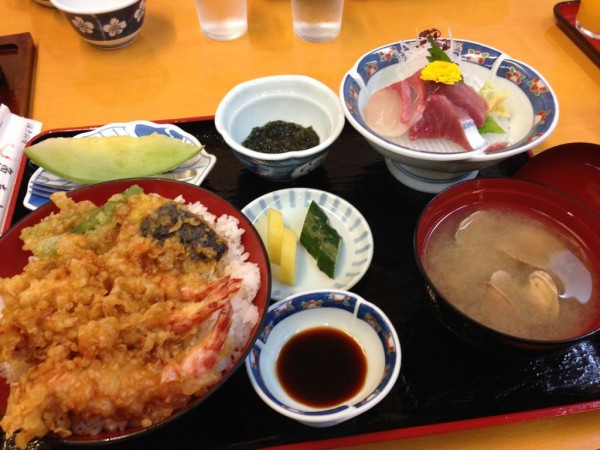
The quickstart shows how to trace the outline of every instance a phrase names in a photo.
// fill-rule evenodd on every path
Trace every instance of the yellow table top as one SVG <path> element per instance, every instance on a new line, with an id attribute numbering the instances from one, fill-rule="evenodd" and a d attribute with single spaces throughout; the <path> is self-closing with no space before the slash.
<path id="1" fill-rule="evenodd" d="M 0 35 L 31 32 L 37 48 L 37 55 L 30 117 L 43 123 L 43 129 L 80 127 L 140 119 L 155 120 L 213 116 L 220 100 L 231 87 L 247 79 L 276 74 L 305 74 L 320 80 L 338 92 L 342 77 L 360 55 L 375 47 L 399 40 L 413 38 L 422 30 L 435 27 L 444 34 L 485 43 L 531 65 L 545 77 L 559 98 L 560 116 L 557 128 L 535 152 L 564 143 L 577 141 L 600 143 L 600 69 L 557 27 L 553 14 L 554 0 L 521 1 L 453 0 L 408 1 L 404 0 L 346 0 L 342 33 L 336 40 L 318 44 L 305 42 L 293 35 L 290 0 L 249 0 L 249 29 L 245 36 L 230 42 L 213 42 L 201 34 L 192 1 L 148 0 L 143 29 L 133 44 L 120 50 L 98 50 L 80 39 L 56 10 L 28 0 L 0 0 Z M 539 449 L 568 448 L 587 449 L 600 448 L 600 410 L 566 416 L 397 441 L 393 448 L 502 448 Z M 371 448 L 382 444 L 363 446 Z"/>

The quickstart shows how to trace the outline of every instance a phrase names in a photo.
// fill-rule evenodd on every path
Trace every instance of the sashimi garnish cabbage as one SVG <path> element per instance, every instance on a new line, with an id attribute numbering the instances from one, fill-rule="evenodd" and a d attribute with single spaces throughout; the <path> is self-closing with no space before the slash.
<path id="1" fill-rule="evenodd" d="M 466 83 L 458 63 L 452 60 L 453 54 L 453 44 L 443 40 L 440 46 L 436 40 L 439 36 L 438 30 L 429 30 L 419 35 L 422 39 L 405 51 L 406 63 L 416 68 L 411 75 L 376 91 L 369 97 L 363 109 L 363 116 L 367 125 L 376 133 L 387 138 L 396 138 L 408 133 L 409 140 L 424 139 L 449 139 L 466 150 L 485 150 L 491 146 L 482 135 L 488 133 L 507 134 L 493 117 L 509 118 L 510 113 L 505 103 L 507 93 L 498 89 L 491 81 L 487 81 L 479 92 Z M 495 142 L 492 147 L 496 150 L 507 146 L 508 142 Z"/>

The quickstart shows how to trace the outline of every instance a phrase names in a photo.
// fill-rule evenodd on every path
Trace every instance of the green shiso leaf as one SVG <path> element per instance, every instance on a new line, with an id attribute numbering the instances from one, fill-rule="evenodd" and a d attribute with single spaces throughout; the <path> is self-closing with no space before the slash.
<path id="1" fill-rule="evenodd" d="M 506 134 L 505 130 L 491 117 L 487 116 L 485 123 L 480 127 L 478 129 L 481 134 Z"/>
<path id="2" fill-rule="evenodd" d="M 438 61 L 451 62 L 453 61 L 450 58 L 439 46 L 433 39 L 429 38 L 427 39 L 431 46 L 428 50 L 430 56 L 427 56 L 427 60 L 430 62 Z"/>

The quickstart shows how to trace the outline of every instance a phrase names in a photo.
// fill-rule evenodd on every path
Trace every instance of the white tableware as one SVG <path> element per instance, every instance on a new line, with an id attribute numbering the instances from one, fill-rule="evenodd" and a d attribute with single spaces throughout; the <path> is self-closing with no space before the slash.
<path id="1" fill-rule="evenodd" d="M 326 213 L 330 223 L 342 237 L 343 241 L 338 257 L 334 280 L 318 269 L 316 262 L 302 245 L 298 242 L 296 265 L 296 284 L 292 286 L 281 283 L 277 280 L 279 265 L 271 264 L 273 275 L 271 296 L 275 299 L 282 299 L 300 292 L 317 289 L 337 289 L 346 290 L 352 288 L 365 274 L 372 260 L 374 248 L 373 236 L 366 220 L 356 208 L 342 198 L 328 192 L 306 188 L 293 188 L 275 191 L 258 198 L 243 208 L 242 212 L 246 215 L 257 229 L 262 239 L 266 242 L 267 234 L 266 212 L 268 208 L 276 208 L 283 212 L 285 225 L 295 231 L 299 238 L 309 205 L 314 200 Z"/>
<path id="2" fill-rule="evenodd" d="M 197 146 L 201 145 L 197 138 L 172 124 L 161 124 L 140 120 L 123 123 L 111 123 L 90 131 L 76 135 L 75 138 L 114 136 L 126 135 L 137 137 L 158 133 L 172 137 Z M 27 190 L 24 200 L 24 206 L 31 210 L 35 209 L 48 202 L 48 198 L 51 193 L 57 191 L 70 191 L 84 186 L 85 185 L 67 180 L 39 167 L 29 180 Z M 216 156 L 210 154 L 203 149 L 200 153 L 170 172 L 168 178 L 176 178 L 191 184 L 200 185 L 216 163 Z M 189 176 L 189 169 L 195 170 L 193 176 Z M 176 177 L 177 174 L 186 175 L 182 177 Z"/>

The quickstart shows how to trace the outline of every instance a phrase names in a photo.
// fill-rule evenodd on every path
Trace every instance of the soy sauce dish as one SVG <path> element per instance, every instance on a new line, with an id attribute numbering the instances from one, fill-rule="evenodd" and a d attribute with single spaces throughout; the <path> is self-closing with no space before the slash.
<path id="1" fill-rule="evenodd" d="M 391 322 L 379 308 L 354 293 L 337 290 L 316 290 L 291 296 L 270 306 L 262 328 L 245 362 L 248 375 L 255 390 L 265 403 L 279 413 L 306 425 L 316 427 L 329 427 L 358 416 L 376 405 L 387 395 L 394 385 L 399 374 L 401 362 L 401 349 L 397 334 Z"/>

